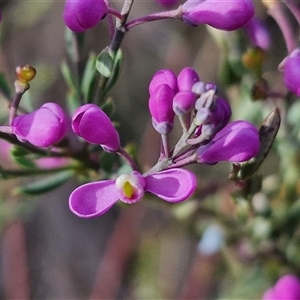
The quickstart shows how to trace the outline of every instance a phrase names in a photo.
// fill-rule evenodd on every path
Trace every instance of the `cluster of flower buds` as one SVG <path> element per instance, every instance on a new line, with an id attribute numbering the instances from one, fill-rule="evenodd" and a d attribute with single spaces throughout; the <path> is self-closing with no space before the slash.
<path id="1" fill-rule="evenodd" d="M 167 138 L 162 138 L 164 147 L 158 163 L 145 173 L 141 174 L 132 159 L 121 146 L 119 136 L 111 121 L 102 109 L 94 104 L 86 104 L 76 110 L 72 119 L 72 128 L 75 133 L 89 143 L 101 145 L 105 151 L 119 153 L 130 165 L 133 171 L 129 174 L 122 174 L 116 179 L 105 180 L 87 183 L 76 188 L 69 197 L 70 210 L 77 215 L 85 218 L 98 216 L 104 213 L 120 199 L 122 202 L 131 204 L 141 200 L 145 192 L 149 192 L 168 202 L 174 203 L 183 201 L 189 198 L 195 190 L 196 184 L 196 177 L 192 172 L 180 168 L 191 163 L 202 163 L 213 164 L 223 160 L 234 162 L 241 162 L 250 159 L 258 152 L 260 146 L 257 128 L 245 121 L 236 121 L 228 124 L 231 114 L 230 105 L 224 100 L 216 95 L 216 85 L 203 83 L 194 69 L 188 67 L 182 70 L 177 77 L 172 71 L 166 69 L 158 71 L 153 77 L 149 86 L 149 107 L 154 128 L 164 137 L 172 130 L 175 116 L 180 118 L 183 129 L 183 135 L 173 150 L 169 152 L 169 147 Z"/>

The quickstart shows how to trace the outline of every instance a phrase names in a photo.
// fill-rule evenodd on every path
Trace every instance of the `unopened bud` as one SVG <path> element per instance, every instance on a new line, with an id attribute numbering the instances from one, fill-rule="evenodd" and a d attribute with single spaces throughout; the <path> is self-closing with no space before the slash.
<path id="1" fill-rule="evenodd" d="M 26 65 L 22 66 L 18 66 L 16 69 L 16 74 L 18 81 L 18 83 L 28 90 L 29 87 L 29 81 L 33 80 L 36 75 L 36 69 L 32 67 L 29 65 Z"/>

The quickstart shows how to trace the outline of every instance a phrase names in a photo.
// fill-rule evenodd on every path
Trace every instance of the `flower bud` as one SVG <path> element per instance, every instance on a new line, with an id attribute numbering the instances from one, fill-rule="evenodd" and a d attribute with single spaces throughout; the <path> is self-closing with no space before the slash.
<path id="1" fill-rule="evenodd" d="M 192 110 L 194 108 L 196 100 L 196 95 L 190 91 L 181 91 L 183 92 L 178 92 L 175 96 L 173 100 L 173 109 L 176 115 L 178 116 L 182 116 L 186 114 Z"/>
<path id="2" fill-rule="evenodd" d="M 294 93 L 298 96 L 300 96 L 300 48 L 296 48 L 296 49 L 292 51 L 290 55 L 284 59 L 285 60 L 281 63 L 281 67 L 284 69 L 283 70 L 284 83 L 287 89 Z"/>
<path id="3" fill-rule="evenodd" d="M 200 79 L 196 71 L 193 69 L 189 67 L 186 67 L 180 72 L 177 79 L 178 89 L 180 91 L 191 91 L 195 83 L 200 81 Z"/>
<path id="4" fill-rule="evenodd" d="M 177 4 L 178 2 L 178 0 L 156 0 L 156 2 L 160 4 L 163 7 L 168 8 L 173 6 Z"/>
<path id="5" fill-rule="evenodd" d="M 32 144 L 39 147 L 48 147 L 58 142 L 65 136 L 67 129 L 66 122 L 66 118 L 64 113 L 62 109 L 58 104 L 51 102 L 45 104 L 38 109 L 28 114 L 18 116 L 14 118 L 12 124 L 13 132 L 19 140 L 23 141 L 27 141 Z"/>
<path id="6" fill-rule="evenodd" d="M 163 85 L 158 86 L 152 94 L 149 99 L 149 103 L 148 104 L 149 108 L 152 118 L 152 123 L 155 129 L 161 134 L 165 134 L 169 133 L 172 129 L 175 115 L 172 106 L 173 99 L 174 97 L 174 93 L 170 86 L 166 84 L 161 84 Z"/>
<path id="7" fill-rule="evenodd" d="M 149 85 L 149 94 L 152 95 L 152 94 L 156 89 L 159 86 L 165 84 L 169 86 L 174 92 L 175 94 L 178 90 L 177 83 L 177 78 L 173 71 L 167 69 L 164 69 L 157 71 L 152 78 Z"/>
<path id="8" fill-rule="evenodd" d="M 83 32 L 87 30 L 96 26 L 100 21 L 102 19 L 106 16 L 108 9 L 106 4 L 104 0 L 66 0 L 63 14 L 64 22 L 72 31 L 77 32 Z"/>
<path id="9" fill-rule="evenodd" d="M 210 0 L 189 0 L 183 4 L 182 9 L 182 20 L 189 25 L 193 26 L 197 26 L 200 24 L 207 24 L 217 29 L 230 31 L 238 29 L 242 27 L 253 17 L 254 13 L 254 8 L 253 4 L 251 0 L 234 0 L 230 1 Z"/>
<path id="10" fill-rule="evenodd" d="M 72 120 L 72 128 L 74 132 L 88 142 L 92 144 L 100 144 L 106 152 L 114 152 L 119 148 L 120 144 L 119 136 L 111 121 L 101 108 L 94 104 L 85 104 L 77 109 L 74 114 Z"/>
<path id="11" fill-rule="evenodd" d="M 245 121 L 236 121 L 226 125 L 223 129 L 219 131 L 211 141 L 207 144 L 199 147 L 197 151 L 197 157 L 198 162 L 208 164 L 214 164 L 220 161 L 241 162 L 246 161 L 255 156 L 259 150 L 260 146 L 259 137 L 257 129 L 250 123 Z"/>

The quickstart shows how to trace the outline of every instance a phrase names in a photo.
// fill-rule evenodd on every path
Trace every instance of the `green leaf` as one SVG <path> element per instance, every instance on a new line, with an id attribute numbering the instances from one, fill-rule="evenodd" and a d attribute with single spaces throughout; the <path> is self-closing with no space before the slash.
<path id="1" fill-rule="evenodd" d="M 97 70 L 95 67 L 96 63 L 96 56 L 93 54 L 91 54 L 86 64 L 82 79 L 81 88 L 81 90 L 84 96 L 86 102 L 89 103 L 93 102 L 92 99 L 94 92 L 94 88 L 96 83 L 97 75 L 98 75 Z"/>
<path id="2" fill-rule="evenodd" d="M 122 61 L 123 59 L 123 55 L 121 49 L 119 49 L 116 54 L 112 71 L 107 84 L 106 83 L 105 93 L 113 87 L 117 80 L 120 73 Z"/>
<path id="3" fill-rule="evenodd" d="M 281 117 L 280 117 L 279 110 L 276 108 L 265 118 L 259 130 L 260 145 L 260 149 L 257 155 L 252 159 L 248 162 L 243 165 L 241 169 L 241 175 L 240 179 L 245 179 L 250 177 L 254 174 L 266 157 L 269 152 L 272 145 L 274 141 L 280 126 Z"/>
<path id="4" fill-rule="evenodd" d="M 114 167 L 115 167 L 115 163 L 117 162 L 118 158 L 116 154 L 111 153 L 103 152 L 100 159 L 100 165 L 101 169 L 108 173 L 110 173 L 112 172 Z"/>
<path id="5" fill-rule="evenodd" d="M 57 188 L 62 185 L 74 175 L 74 171 L 72 170 L 63 170 L 53 175 L 47 176 L 39 180 L 35 181 L 23 186 L 16 189 L 16 192 L 20 194 L 31 195 L 37 195 L 48 192 Z"/>
<path id="6" fill-rule="evenodd" d="M 27 155 L 31 153 L 30 151 L 24 148 L 16 146 L 14 146 L 11 150 L 11 155 L 15 157 L 18 157 Z"/>
<path id="7" fill-rule="evenodd" d="M 108 48 L 105 48 L 98 56 L 96 62 L 96 68 L 101 75 L 107 78 L 108 78 L 111 76 L 113 69 L 114 65 L 114 61 L 112 56 Z"/>
<path id="8" fill-rule="evenodd" d="M 5 95 L 6 98 L 10 99 L 12 94 L 10 87 L 8 83 L 4 74 L 2 73 L 0 73 L 0 88 L 1 92 Z"/>
<path id="9" fill-rule="evenodd" d="M 66 62 L 64 61 L 61 66 L 61 71 L 66 83 L 70 90 L 77 90 L 76 82 L 72 74 L 71 70 Z"/>

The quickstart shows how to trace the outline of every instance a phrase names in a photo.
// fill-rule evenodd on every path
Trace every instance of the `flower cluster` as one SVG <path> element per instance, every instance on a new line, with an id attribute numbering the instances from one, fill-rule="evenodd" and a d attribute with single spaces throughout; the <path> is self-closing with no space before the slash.
<path id="1" fill-rule="evenodd" d="M 154 128 L 162 135 L 163 148 L 158 163 L 142 175 L 130 157 L 120 145 L 119 135 L 108 117 L 103 110 L 94 104 L 86 104 L 77 109 L 73 115 L 72 126 L 74 132 L 89 143 L 101 145 L 105 151 L 118 153 L 126 159 L 134 170 L 129 174 L 122 174 L 116 180 L 112 179 L 87 183 L 75 189 L 69 197 L 70 210 L 80 217 L 92 217 L 102 215 L 119 199 L 123 202 L 130 204 L 135 203 L 141 199 L 145 192 L 149 192 L 168 202 L 174 203 L 184 201 L 191 196 L 196 186 L 196 177 L 192 172 L 180 168 L 191 163 L 199 163 L 214 164 L 220 161 L 242 162 L 250 159 L 258 152 L 260 144 L 257 129 L 251 124 L 245 121 L 236 121 L 228 124 L 231 114 L 230 105 L 224 100 L 216 95 L 216 85 L 203 83 L 194 69 L 188 67 L 182 70 L 178 76 L 168 69 L 158 71 L 153 77 L 149 85 L 149 107 Z M 171 152 L 167 137 L 168 133 L 172 130 L 174 121 L 176 115 L 180 118 L 183 130 L 182 136 Z"/>

